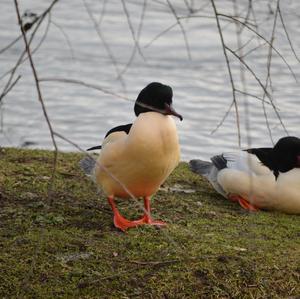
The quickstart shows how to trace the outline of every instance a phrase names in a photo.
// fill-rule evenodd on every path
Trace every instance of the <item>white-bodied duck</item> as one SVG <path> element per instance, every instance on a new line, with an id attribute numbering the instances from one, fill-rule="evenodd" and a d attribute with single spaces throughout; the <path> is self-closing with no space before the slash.
<path id="1" fill-rule="evenodd" d="M 300 140 L 298 137 L 282 137 L 273 148 L 255 148 L 237 152 L 225 153 L 212 157 L 210 162 L 198 160 L 190 160 L 190 168 L 195 172 L 206 177 L 218 193 L 231 200 L 236 201 L 244 208 L 253 211 L 261 209 L 276 210 L 292 214 L 300 214 Z"/>
<path id="2" fill-rule="evenodd" d="M 160 226 L 166 223 L 152 219 L 150 212 L 150 198 L 167 178 L 179 162 L 180 156 L 180 150 L 175 122 L 171 115 L 177 116 L 181 121 L 183 117 L 175 111 L 172 106 L 172 99 L 173 95 L 172 88 L 157 82 L 153 82 L 146 86 L 139 94 L 135 103 L 134 110 L 137 117 L 133 124 L 129 124 L 116 127 L 108 131 L 101 146 L 96 146 L 88 150 L 102 148 L 97 161 L 95 161 L 89 157 L 82 160 L 81 165 L 85 172 L 92 175 L 93 178 L 108 196 L 108 201 L 114 214 L 114 225 L 118 228 L 124 231 L 128 228 L 144 224 L 156 225 Z M 119 213 L 114 200 L 115 197 L 126 199 L 129 198 L 144 198 L 144 215 L 141 219 L 132 221 L 126 219 Z"/>

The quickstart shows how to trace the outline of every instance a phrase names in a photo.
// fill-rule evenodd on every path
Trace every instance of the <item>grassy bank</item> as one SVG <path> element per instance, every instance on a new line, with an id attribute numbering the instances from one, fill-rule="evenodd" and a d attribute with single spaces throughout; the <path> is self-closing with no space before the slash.
<path id="1" fill-rule="evenodd" d="M 104 196 L 98 192 L 94 184 L 82 174 L 77 163 L 83 155 L 59 153 L 59 158 L 52 205 L 46 195 L 52 167 L 52 152 L 44 151 L 1 149 L 0 157 L 0 298 L 299 298 L 300 292 L 300 217 L 268 212 L 249 213 L 242 210 L 238 205 L 225 200 L 216 194 L 206 181 L 190 172 L 185 162 L 180 165 L 153 199 L 153 212 L 156 218 L 166 221 L 169 225 L 161 230 L 146 226 L 130 230 L 125 234 L 115 229 L 112 224 L 112 214 Z M 137 218 L 142 214 L 137 203 L 133 201 L 118 201 L 119 207 L 127 217 Z"/>

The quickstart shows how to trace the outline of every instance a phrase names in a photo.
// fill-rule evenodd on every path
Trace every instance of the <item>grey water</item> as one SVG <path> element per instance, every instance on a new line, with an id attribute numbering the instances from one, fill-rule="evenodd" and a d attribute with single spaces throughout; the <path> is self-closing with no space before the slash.
<path id="1" fill-rule="evenodd" d="M 228 110 L 232 102 L 232 89 L 215 17 L 210 1 L 170 1 L 179 19 L 180 24 L 166 1 L 125 1 L 125 7 L 120 0 L 75 0 L 71 1 L 58 1 L 38 31 L 32 44 L 34 62 L 40 80 L 42 95 L 54 130 L 84 149 L 101 143 L 103 136 L 111 127 L 134 121 L 133 104 L 140 90 L 150 82 L 159 81 L 173 87 L 175 108 L 185 118 L 182 122 L 176 120 L 180 141 L 183 161 L 193 158 L 207 158 L 220 152 L 239 148 L 235 108 Z M 263 101 L 264 93 L 256 77 L 264 86 L 268 76 L 268 59 L 271 50 L 267 43 L 247 27 L 243 29 L 225 15 L 235 16 L 243 22 L 248 10 L 249 1 L 234 1 L 215 1 L 219 13 L 226 14 L 219 18 L 226 45 L 240 55 L 254 73 L 256 78 L 244 67 L 240 68 L 240 62 L 231 52 L 227 51 L 236 88 L 257 97 L 236 93 L 241 133 L 241 147 L 258 146 L 271 146 L 278 138 L 287 134 L 299 136 L 299 123 L 300 65 L 292 50 L 286 34 L 286 28 L 296 54 L 300 55 L 300 2 L 295 0 L 280 1 L 285 29 L 278 15 L 273 40 L 272 33 L 276 16 L 276 1 L 252 1 L 254 13 L 249 13 L 249 27 L 253 28 L 276 48 L 280 55 L 275 50 L 271 51 L 270 83 L 267 87 L 274 104 L 266 96 Z M 21 76 L 18 82 L 1 102 L 1 123 L 0 146 L 29 146 L 33 148 L 53 149 L 48 128 L 39 102 L 31 68 L 27 60 L 18 67 L 14 78 Z M 20 34 L 13 1 L 1 0 L 0 37 L 0 93 L 2 91 L 16 62 L 24 49 L 23 39 L 19 40 L 11 47 L 1 53 L 1 49 L 17 38 Z M 40 14 L 49 6 L 52 1 L 19 0 L 20 10 Z M 73 145 L 57 138 L 60 151 L 78 151 Z M 75 80 L 100 87 L 109 93 L 78 84 L 68 83 L 62 80 Z M 237 33 L 240 29 L 240 42 Z M 194 10 L 189 11 L 187 4 Z"/>

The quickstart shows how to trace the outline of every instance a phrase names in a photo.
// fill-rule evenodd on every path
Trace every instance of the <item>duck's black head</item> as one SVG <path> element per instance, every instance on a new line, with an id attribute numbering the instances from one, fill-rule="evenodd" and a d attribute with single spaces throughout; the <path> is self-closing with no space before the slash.
<path id="1" fill-rule="evenodd" d="M 279 140 L 276 144 L 273 149 L 273 161 L 274 167 L 273 171 L 278 173 L 279 172 L 286 172 L 294 168 L 299 168 L 300 166 L 300 139 L 296 137 L 288 136 L 290 137 L 284 137 Z"/>
<path id="2" fill-rule="evenodd" d="M 152 82 L 143 89 L 139 94 L 136 100 L 135 104 L 134 109 L 136 116 L 139 116 L 139 114 L 147 112 L 153 112 L 153 111 L 161 113 L 165 115 L 173 115 L 177 117 L 181 120 L 183 119 L 181 115 L 176 112 L 172 106 L 172 102 L 173 92 L 171 87 L 157 82 Z"/>
<path id="3" fill-rule="evenodd" d="M 247 149 L 248 152 L 256 155 L 261 162 L 271 170 L 272 170 L 277 180 L 280 171 L 283 173 L 295 168 L 300 168 L 300 139 L 296 137 L 288 137 L 284 137 L 280 139 L 273 148 L 259 148 Z"/>

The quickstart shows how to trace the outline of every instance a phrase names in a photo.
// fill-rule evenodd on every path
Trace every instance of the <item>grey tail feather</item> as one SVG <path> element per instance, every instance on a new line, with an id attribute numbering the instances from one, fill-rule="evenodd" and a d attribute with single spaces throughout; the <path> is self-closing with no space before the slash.
<path id="1" fill-rule="evenodd" d="M 87 176 L 88 175 L 92 175 L 96 164 L 96 160 L 89 156 L 88 156 L 84 158 L 79 162 L 79 164 L 81 168 Z"/>
<path id="2" fill-rule="evenodd" d="M 227 161 L 224 157 L 223 155 L 216 155 L 211 158 L 211 160 L 216 168 L 219 170 L 226 168 L 227 168 Z"/>
<path id="3" fill-rule="evenodd" d="M 213 163 L 207 161 L 203 161 L 198 159 L 194 159 L 189 162 L 190 168 L 193 172 L 198 173 L 196 174 L 204 175 L 204 176 L 209 174 L 213 165 Z"/>

